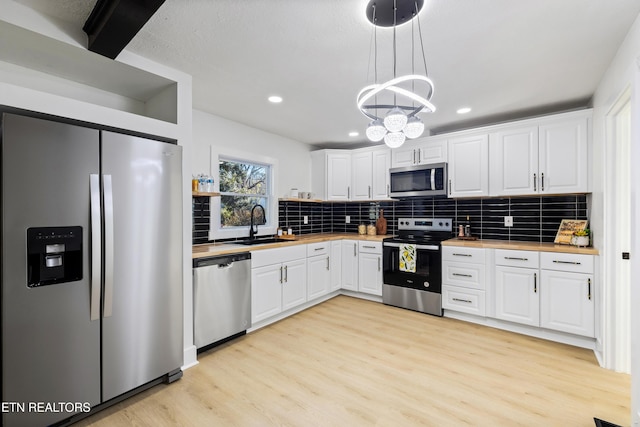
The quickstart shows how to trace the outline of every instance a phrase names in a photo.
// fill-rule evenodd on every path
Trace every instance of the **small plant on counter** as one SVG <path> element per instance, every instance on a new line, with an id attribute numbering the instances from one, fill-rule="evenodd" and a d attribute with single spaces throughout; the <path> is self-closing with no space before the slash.
<path id="1" fill-rule="evenodd" d="M 590 245 L 590 231 L 589 229 L 585 229 L 583 230 L 579 230 L 574 232 L 571 240 L 571 244 L 575 246 L 585 247 Z"/>

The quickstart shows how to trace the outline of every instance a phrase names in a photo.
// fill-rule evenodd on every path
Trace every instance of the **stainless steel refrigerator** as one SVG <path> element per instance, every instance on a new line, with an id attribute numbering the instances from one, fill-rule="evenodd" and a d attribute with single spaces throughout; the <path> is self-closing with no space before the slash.
<path id="1" fill-rule="evenodd" d="M 1 118 L 1 170 L 2 254 L 1 268 L 2 394 L 4 426 L 29 426 L 48 425 L 112 401 L 141 386 L 180 378 L 183 355 L 181 147 L 174 144 L 66 123 L 4 112 Z"/>

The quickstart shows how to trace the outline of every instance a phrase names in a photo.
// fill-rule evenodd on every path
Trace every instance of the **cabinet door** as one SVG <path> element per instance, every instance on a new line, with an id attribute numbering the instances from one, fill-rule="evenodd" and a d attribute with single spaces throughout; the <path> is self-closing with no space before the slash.
<path id="1" fill-rule="evenodd" d="M 351 173 L 351 155 L 346 153 L 331 153 L 327 155 L 327 173 L 326 177 L 327 181 L 327 200 L 350 200 Z"/>
<path id="2" fill-rule="evenodd" d="M 488 134 L 480 134 L 476 135 L 459 137 L 449 139 L 449 147 L 448 151 L 449 159 L 449 197 L 472 197 L 485 196 L 489 195 L 488 176 Z"/>
<path id="3" fill-rule="evenodd" d="M 541 275 L 542 282 L 541 307 L 541 327 L 589 337 L 594 337 L 595 328 L 594 319 L 594 290 L 593 275 L 567 272 L 542 270 Z"/>
<path id="4" fill-rule="evenodd" d="M 420 143 L 419 142 L 417 155 L 420 164 L 429 164 L 446 162 L 448 161 L 447 152 L 447 139 L 434 139 L 431 137 Z"/>
<path id="5" fill-rule="evenodd" d="M 510 128 L 491 134 L 489 148 L 491 169 L 490 174 L 490 186 L 491 194 L 497 196 L 534 194 L 538 193 L 540 177 L 538 171 L 538 126 L 528 126 L 526 127 Z"/>
<path id="6" fill-rule="evenodd" d="M 331 275 L 330 270 L 330 255 L 324 255 L 307 258 L 307 296 L 309 301 L 329 293 Z"/>
<path id="7" fill-rule="evenodd" d="M 588 192 L 588 178 L 587 174 L 588 168 L 588 118 L 576 118 L 574 119 L 559 119 L 553 122 L 539 126 L 540 157 L 539 161 L 540 183 L 540 192 L 552 194 L 584 192 Z"/>
<path id="8" fill-rule="evenodd" d="M 306 281 L 307 277 L 306 272 L 306 259 L 298 259 L 300 260 L 286 262 L 283 266 L 284 274 L 282 288 L 282 311 L 286 310 L 304 303 L 307 301 L 307 290 Z"/>
<path id="9" fill-rule="evenodd" d="M 538 327 L 540 323 L 540 285 L 538 282 L 538 270 L 532 269 L 497 266 L 495 268 L 496 277 L 495 302 L 496 318 L 509 321 Z"/>
<path id="10" fill-rule="evenodd" d="M 372 152 L 372 162 L 373 166 L 372 177 L 372 199 L 382 199 L 389 198 L 389 173 L 391 153 L 389 149 L 380 149 Z"/>
<path id="11" fill-rule="evenodd" d="M 342 282 L 342 289 L 357 291 L 358 289 L 358 243 L 355 241 L 346 240 L 342 242 L 342 260 L 341 264 Z"/>
<path id="12" fill-rule="evenodd" d="M 359 281 L 358 290 L 361 292 L 382 296 L 382 254 L 364 253 L 360 253 L 358 265 L 359 267 Z"/>
<path id="13" fill-rule="evenodd" d="M 281 312 L 282 310 L 282 296 L 283 272 L 281 263 L 257 268 L 253 268 L 251 275 L 252 282 L 251 303 L 252 301 L 251 311 L 252 323 L 254 324 L 261 320 L 268 318 Z"/>
<path id="14" fill-rule="evenodd" d="M 342 287 L 342 273 L 341 269 L 342 261 L 342 241 L 338 240 L 331 242 L 330 263 L 330 292 L 338 290 Z"/>
<path id="15" fill-rule="evenodd" d="M 391 152 L 391 167 L 403 167 L 412 166 L 418 164 L 417 149 L 416 144 L 412 142 L 413 143 L 406 143 L 402 146 L 398 148 L 394 148 Z"/>
<path id="16" fill-rule="evenodd" d="M 352 189 L 351 200 L 368 200 L 372 199 L 372 152 L 368 151 L 366 152 L 354 152 L 352 155 L 352 177 L 351 181 L 352 185 Z"/>

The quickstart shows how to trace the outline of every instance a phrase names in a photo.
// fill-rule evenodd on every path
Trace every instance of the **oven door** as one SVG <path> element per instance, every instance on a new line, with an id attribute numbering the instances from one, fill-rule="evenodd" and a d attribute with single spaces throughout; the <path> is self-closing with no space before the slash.
<path id="1" fill-rule="evenodd" d="M 387 285 L 392 285 L 424 291 L 432 292 L 441 294 L 441 251 L 439 245 L 416 245 L 416 272 L 406 272 L 400 270 L 400 249 L 401 243 L 393 242 L 383 242 L 383 283 Z"/>

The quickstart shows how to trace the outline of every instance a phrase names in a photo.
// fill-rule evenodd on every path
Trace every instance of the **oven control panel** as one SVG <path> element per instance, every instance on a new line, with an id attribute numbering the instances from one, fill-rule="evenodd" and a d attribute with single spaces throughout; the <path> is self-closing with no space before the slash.
<path id="1" fill-rule="evenodd" d="M 432 231 L 452 231 L 452 218 L 398 218 L 398 230 L 409 230 Z"/>

